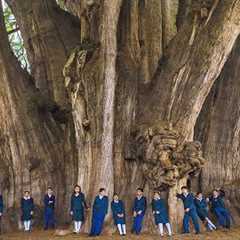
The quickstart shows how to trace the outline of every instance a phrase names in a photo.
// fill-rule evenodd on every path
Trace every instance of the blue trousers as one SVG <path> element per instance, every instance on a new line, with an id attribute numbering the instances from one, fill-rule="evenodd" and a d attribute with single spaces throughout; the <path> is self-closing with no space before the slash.
<path id="1" fill-rule="evenodd" d="M 189 212 L 185 212 L 183 220 L 183 232 L 185 233 L 189 233 L 189 222 L 191 218 L 196 232 L 197 233 L 201 232 L 200 231 L 200 225 L 199 225 L 197 212 L 194 210 L 190 210 Z"/>
<path id="2" fill-rule="evenodd" d="M 141 215 L 136 215 L 138 216 L 134 217 L 133 221 L 132 232 L 137 234 L 141 234 L 140 233 L 142 229 L 142 223 L 144 218 L 144 214 L 139 214 Z"/>
<path id="3" fill-rule="evenodd" d="M 229 229 L 231 222 L 231 220 L 230 215 L 227 209 L 223 208 L 216 208 L 215 207 L 214 212 L 217 218 L 218 222 L 219 225 L 224 227 L 228 227 Z"/>
<path id="4" fill-rule="evenodd" d="M 44 212 L 44 228 L 47 229 L 50 227 L 54 228 L 55 226 L 54 210 L 55 209 L 50 208 L 46 208 Z"/>
<path id="5" fill-rule="evenodd" d="M 91 227 L 90 236 L 97 236 L 101 234 L 103 227 L 105 216 L 105 214 L 99 213 L 97 214 L 93 214 L 92 219 Z"/>

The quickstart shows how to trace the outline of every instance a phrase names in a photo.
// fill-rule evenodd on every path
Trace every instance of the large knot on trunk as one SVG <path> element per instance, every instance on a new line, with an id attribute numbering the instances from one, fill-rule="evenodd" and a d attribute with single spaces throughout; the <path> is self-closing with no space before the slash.
<path id="1" fill-rule="evenodd" d="M 151 187 L 159 189 L 168 187 L 172 187 L 181 179 L 190 175 L 199 173 L 205 162 L 205 160 L 202 155 L 201 143 L 196 141 L 190 142 L 182 142 L 183 137 L 179 134 L 177 130 L 173 129 L 171 125 L 157 125 L 141 129 L 139 128 L 132 134 L 130 142 L 125 152 L 125 158 L 128 160 L 133 160 L 138 161 L 145 177 Z"/>

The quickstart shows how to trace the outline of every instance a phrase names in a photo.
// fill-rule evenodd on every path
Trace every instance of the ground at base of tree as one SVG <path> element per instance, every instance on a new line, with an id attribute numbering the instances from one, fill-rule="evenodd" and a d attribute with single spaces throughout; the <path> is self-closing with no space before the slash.
<path id="1" fill-rule="evenodd" d="M 120 239 L 131 240 L 152 240 L 161 239 L 184 240 L 240 240 L 240 227 L 230 229 L 228 230 L 220 230 L 210 233 L 205 232 L 199 235 L 191 234 L 184 235 L 176 234 L 170 238 L 166 236 L 161 238 L 159 235 L 153 235 L 143 234 L 139 236 L 135 236 L 130 234 L 125 237 L 121 237 L 117 235 L 107 236 L 105 235 L 95 238 L 88 237 L 86 234 L 76 235 L 71 234 L 64 236 L 55 236 L 53 231 L 34 231 L 30 233 L 23 233 L 21 232 L 4 234 L 0 236 L 0 240 L 62 240 L 88 239 L 90 240 L 94 239 L 101 240 L 112 240 L 112 239 L 116 240 Z"/>

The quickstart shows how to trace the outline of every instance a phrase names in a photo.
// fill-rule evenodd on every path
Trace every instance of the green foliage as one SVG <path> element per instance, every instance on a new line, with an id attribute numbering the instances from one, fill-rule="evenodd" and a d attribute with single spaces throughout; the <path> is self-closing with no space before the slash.
<path id="1" fill-rule="evenodd" d="M 9 41 L 11 47 L 16 57 L 17 57 L 21 64 L 22 68 L 26 68 L 29 72 L 30 70 L 30 66 L 27 57 L 26 50 L 24 46 L 22 37 L 14 15 L 13 14 L 9 6 L 2 0 L 3 1 L 3 5 L 4 17 L 6 29 L 8 33 Z"/>

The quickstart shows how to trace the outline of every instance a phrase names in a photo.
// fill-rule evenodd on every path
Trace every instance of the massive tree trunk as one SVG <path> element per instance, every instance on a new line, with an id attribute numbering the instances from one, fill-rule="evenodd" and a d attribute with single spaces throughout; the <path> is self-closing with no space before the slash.
<path id="1" fill-rule="evenodd" d="M 200 141 L 203 143 L 203 147 L 204 155 L 207 159 L 211 159 L 203 170 L 200 176 L 200 184 L 199 188 L 208 193 L 211 189 L 220 187 L 226 190 L 227 197 L 230 201 L 234 216 L 235 218 L 239 217 L 236 213 L 238 208 L 239 194 L 239 113 L 240 115 L 239 107 L 240 91 L 239 87 L 240 65 L 240 39 L 238 39 L 226 64 L 222 72 L 210 93 L 205 103 L 197 122 L 195 136 Z"/>
<path id="2" fill-rule="evenodd" d="M 22 191 L 29 188 L 41 209 L 41 197 L 48 184 L 53 185 L 59 202 L 66 208 L 65 215 L 61 215 L 60 219 L 66 221 L 71 187 L 76 183 L 80 184 L 90 203 L 100 187 L 106 187 L 110 198 L 115 190 L 126 200 L 127 211 L 131 220 L 131 204 L 136 187 L 144 187 L 149 201 L 154 189 L 162 190 L 169 203 L 170 216 L 174 224 L 179 222 L 181 205 L 176 201 L 175 194 L 191 175 L 198 173 L 205 163 L 202 153 L 200 142 L 193 141 L 194 127 L 199 113 L 206 98 L 219 75 L 240 32 L 240 0 L 218 1 L 209 1 L 206 6 L 201 2 L 175 0 L 171 1 L 159 0 L 144 1 L 108 0 L 65 1 L 65 10 L 61 9 L 54 0 L 18 0 L 7 0 L 16 18 L 23 37 L 31 69 L 31 75 L 22 70 L 10 51 L 2 17 L 0 32 L 1 36 L 0 75 L 1 89 L 0 102 L 1 136 L 2 144 L 0 150 L 2 179 L 4 183 L 3 194 L 7 199 L 7 208 L 16 207 Z M 155 231 L 150 220 L 152 216 L 148 213 L 146 231 Z M 233 123 L 229 127 L 234 137 L 238 133 Z M 212 155 L 206 154 L 205 158 L 211 163 Z M 235 144 L 230 153 L 239 152 Z M 222 160 L 219 166 L 223 166 L 228 161 Z M 201 130 L 200 134 L 207 136 L 206 131 Z M 217 116 L 210 121 L 218 121 Z M 222 175 L 216 175 L 216 179 L 220 179 Z M 209 179 L 206 174 L 201 176 Z M 232 175 L 234 170 L 228 170 Z M 215 139 L 211 139 L 208 145 Z"/>

